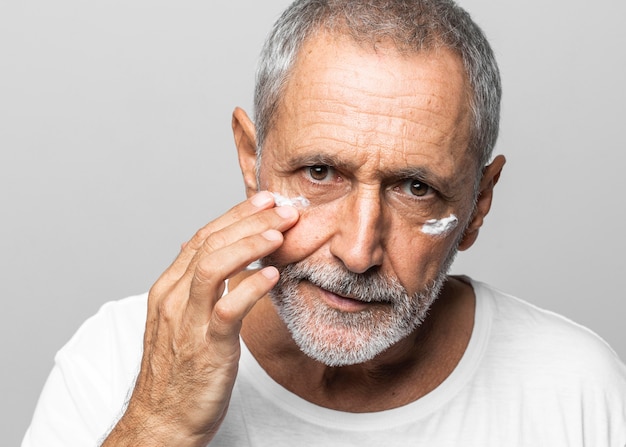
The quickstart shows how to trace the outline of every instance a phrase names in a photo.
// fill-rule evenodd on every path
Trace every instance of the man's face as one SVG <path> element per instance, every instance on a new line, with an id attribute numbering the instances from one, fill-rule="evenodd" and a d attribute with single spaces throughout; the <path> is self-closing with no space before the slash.
<path id="1" fill-rule="evenodd" d="M 289 197 L 304 196 L 312 203 L 302 211 L 298 224 L 286 233 L 284 245 L 268 260 L 284 272 L 272 298 L 300 346 L 306 353 L 330 365 L 365 362 L 414 330 L 424 316 L 445 277 L 445 272 L 472 212 L 477 169 L 476 162 L 467 152 L 470 120 L 466 82 L 461 61 L 452 52 L 441 50 L 406 56 L 382 44 L 378 50 L 357 46 L 348 38 L 322 36 L 311 39 L 302 49 L 264 145 L 259 174 L 260 189 L 273 191 Z M 438 236 L 423 232 L 425 222 L 452 216 L 457 216 L 460 225 Z"/>

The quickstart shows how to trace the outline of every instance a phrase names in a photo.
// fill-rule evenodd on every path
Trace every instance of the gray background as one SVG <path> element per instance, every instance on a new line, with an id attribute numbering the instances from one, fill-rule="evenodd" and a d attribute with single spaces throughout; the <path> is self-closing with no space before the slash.
<path id="1" fill-rule="evenodd" d="M 155 1 L 3 0 L 0 6 L 0 266 L 2 376 L 0 393 L 2 445 L 17 445 L 27 425 L 55 353 L 85 319 L 106 301 L 145 291 L 177 253 L 179 245 L 199 227 L 244 197 L 230 133 L 230 113 L 237 104 L 249 109 L 256 56 L 265 33 L 288 0 L 211 2 L 205 0 Z M 622 322 L 626 308 L 620 276 L 624 273 L 624 165 L 626 101 L 625 2 L 621 0 L 526 0 L 461 0 L 488 35 L 499 58 L 505 86 L 502 129 L 497 151 L 509 157 L 493 208 L 476 246 L 459 258 L 454 271 L 467 273 L 530 301 L 563 314 L 597 331 L 626 359 L 626 339 Z"/>

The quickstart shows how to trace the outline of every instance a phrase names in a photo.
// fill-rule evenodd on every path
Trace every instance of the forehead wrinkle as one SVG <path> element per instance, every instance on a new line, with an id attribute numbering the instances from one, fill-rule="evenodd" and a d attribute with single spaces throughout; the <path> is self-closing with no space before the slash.
<path id="1" fill-rule="evenodd" d="M 457 130 L 468 124 L 466 108 L 445 107 L 444 98 L 438 95 L 431 94 L 398 96 L 394 97 L 375 94 L 365 89 L 364 94 L 374 99 L 372 105 L 359 101 L 353 104 L 342 95 L 333 95 L 329 97 L 313 95 L 292 103 L 292 107 L 287 107 L 291 116 L 303 122 L 298 123 L 300 128 L 308 126 L 306 121 L 323 122 L 326 117 L 338 127 L 343 127 L 354 133 L 363 132 L 374 132 L 380 135 L 389 135 L 396 139 L 401 135 L 410 140 L 427 139 L 424 143 L 440 146 L 466 133 Z M 426 99 L 415 105 L 415 99 L 421 95 Z M 408 129 L 411 125 L 417 128 L 413 130 Z M 395 129 L 401 129 L 401 133 L 396 133 Z M 443 119 L 431 119 L 436 116 Z M 344 91 L 338 88 L 338 92 Z"/>
<path id="2" fill-rule="evenodd" d="M 313 72 L 322 72 L 324 77 L 318 78 L 309 76 L 305 84 L 314 90 L 318 88 L 331 96 L 342 96 L 345 91 L 353 91 L 366 97 L 373 96 L 377 102 L 384 97 L 397 101 L 406 98 L 413 100 L 416 95 L 415 92 L 405 95 L 401 92 L 413 89 L 415 85 L 428 84 L 430 88 L 425 94 L 417 93 L 422 96 L 435 98 L 444 106 L 450 100 L 449 91 L 459 89 L 454 80 L 456 74 L 463 85 L 461 95 L 456 98 L 469 105 L 467 79 L 463 72 L 455 73 L 457 70 L 452 67 L 448 67 L 448 78 L 442 80 L 427 72 L 409 73 L 410 78 L 399 76 L 393 71 L 386 69 L 384 60 L 379 66 L 380 72 L 387 72 L 386 76 L 381 77 L 380 73 L 368 77 L 366 72 L 339 65 L 324 65 L 314 64 Z M 297 75 L 292 81 L 296 87 L 303 85 Z M 377 86 L 376 90 L 372 91 L 371 86 Z M 432 86 L 438 87 L 433 91 Z"/>
<path id="3" fill-rule="evenodd" d="M 410 125 L 403 121 L 398 124 L 401 137 L 396 134 L 390 123 L 381 130 L 357 131 L 348 124 L 327 123 L 323 119 L 299 126 L 300 132 L 297 139 L 287 143 L 282 147 L 295 149 L 295 152 L 305 152 L 302 157 L 288 157 L 293 160 L 307 159 L 307 164 L 326 164 L 338 167 L 343 166 L 351 171 L 356 170 L 356 167 L 365 165 L 372 166 L 373 157 L 377 160 L 377 164 L 381 166 L 378 170 L 386 176 L 397 176 L 392 173 L 401 168 L 430 163 L 436 168 L 448 169 L 453 162 L 448 155 L 454 155 L 453 148 L 448 148 L 445 142 L 446 138 L 440 138 L 426 126 L 420 123 L 426 130 L 422 130 L 414 137 L 409 136 L 416 133 L 415 129 L 409 130 Z M 343 161 L 344 158 L 355 161 L 354 165 Z M 435 151 L 427 150 L 433 147 L 439 148 Z M 391 135 L 389 139 L 383 138 L 387 134 Z M 401 157 L 393 156 L 394 152 Z M 432 136 L 426 139 L 427 134 Z"/>
<path id="4" fill-rule="evenodd" d="M 296 75 L 292 80 L 292 88 L 287 89 L 287 96 L 292 98 L 282 104 L 291 116 L 305 121 L 313 114 L 312 121 L 320 121 L 325 117 L 342 126 L 354 131 L 375 131 L 381 135 L 388 135 L 398 138 L 392 131 L 400 126 L 408 128 L 404 122 L 396 123 L 396 119 L 409 122 L 423 129 L 403 133 L 413 141 L 428 135 L 427 144 L 441 145 L 455 138 L 457 131 L 470 110 L 466 104 L 459 105 L 459 101 L 465 102 L 466 95 L 450 95 L 447 88 L 448 83 L 429 82 L 435 77 L 428 75 L 408 79 L 395 76 L 390 72 L 390 77 L 401 81 L 396 83 L 386 83 L 387 87 L 372 89 L 372 83 L 380 85 L 380 79 L 375 76 L 367 76 L 347 67 L 332 65 L 328 66 L 324 65 L 313 67 L 313 72 L 320 71 L 324 72 L 324 77 L 306 76 L 306 83 Z M 417 92 L 413 87 L 424 83 L 430 89 Z M 358 140 L 364 140 L 366 136 L 359 136 Z M 307 124 L 298 122 L 298 127 Z M 357 140 L 353 135 L 349 140 Z M 405 92 L 412 89 L 410 93 Z"/>
<path id="5" fill-rule="evenodd" d="M 374 178 L 376 170 L 387 175 L 402 169 L 423 166 L 443 177 L 458 177 L 464 173 L 468 151 L 463 146 L 470 131 L 471 111 L 466 89 L 467 83 L 462 67 L 462 61 L 454 54 L 445 53 L 399 56 L 393 51 L 374 54 L 341 41 L 329 44 L 323 40 L 311 41 L 303 49 L 286 86 L 278 109 L 280 136 L 283 155 L 289 158 L 292 153 L 302 151 L 306 153 L 322 152 L 330 156 L 333 165 L 359 165 L 363 167 L 361 178 Z"/>
<path id="6" fill-rule="evenodd" d="M 430 120 L 425 117 L 439 114 L 427 108 L 419 108 L 412 105 L 398 109 L 391 116 L 375 111 L 366 110 L 333 97 L 327 100 L 308 97 L 305 101 L 298 102 L 296 107 L 289 107 L 284 114 L 291 117 L 291 127 L 299 131 L 294 135 L 297 139 L 291 142 L 290 147 L 335 147 L 340 148 L 349 147 L 356 156 L 364 149 L 379 149 L 401 153 L 405 163 L 409 166 L 412 156 L 424 156 L 427 149 L 434 147 L 438 149 L 436 153 L 427 154 L 432 158 L 435 154 L 444 156 L 449 152 L 454 152 L 454 140 L 462 140 L 462 132 L 456 132 L 464 118 L 463 114 L 458 114 L 451 123 L 447 123 L 443 130 L 437 124 L 442 120 Z M 450 115 L 440 115 L 444 119 Z"/>
<path id="7" fill-rule="evenodd" d="M 407 153 L 414 152 L 419 147 L 410 148 L 413 141 L 417 146 L 430 145 L 440 147 L 445 147 L 447 143 L 458 138 L 456 130 L 462 125 L 463 118 L 454 121 L 443 129 L 438 126 L 429 124 L 431 120 L 415 120 L 398 115 L 381 115 L 376 112 L 365 111 L 339 104 L 343 111 L 337 109 L 311 112 L 297 113 L 293 115 L 298 121 L 297 126 L 300 130 L 314 134 L 320 132 L 322 128 L 327 128 L 331 131 L 326 133 L 319 139 L 345 143 L 358 147 L 366 146 L 397 147 L 399 143 Z M 427 110 L 420 110 L 420 113 L 431 113 Z M 312 135 L 308 138 L 316 138 Z"/>
<path id="8" fill-rule="evenodd" d="M 454 119 L 458 120 L 465 116 L 469 110 L 466 101 L 462 101 L 464 107 L 457 107 L 457 101 L 450 102 L 450 97 L 435 91 L 402 93 L 402 89 L 386 92 L 372 91 L 371 87 L 351 84 L 343 84 L 313 81 L 307 96 L 303 96 L 302 90 L 298 91 L 297 106 L 303 103 L 320 104 L 322 109 L 326 106 L 333 106 L 343 111 L 350 109 L 364 113 L 379 115 L 386 112 L 392 115 L 398 110 L 418 110 L 450 119 L 450 112 L 454 112 Z M 316 90 L 315 85 L 323 85 L 324 89 Z M 416 80 L 415 85 L 421 82 Z"/>

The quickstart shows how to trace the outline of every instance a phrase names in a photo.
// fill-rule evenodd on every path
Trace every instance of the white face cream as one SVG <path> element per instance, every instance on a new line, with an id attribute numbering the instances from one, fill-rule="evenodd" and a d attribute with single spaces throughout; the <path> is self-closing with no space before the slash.
<path id="1" fill-rule="evenodd" d="M 283 206 L 287 205 L 289 206 L 293 206 L 300 209 L 310 206 L 310 201 L 304 197 L 300 196 L 289 198 L 278 193 L 272 192 L 276 206 Z"/>
<path id="2" fill-rule="evenodd" d="M 423 225 L 421 231 L 426 234 L 431 235 L 441 235 L 445 234 L 454 229 L 458 225 L 458 221 L 457 217 L 453 214 L 449 215 L 451 216 L 445 218 L 439 219 L 431 219 L 426 221 Z"/>
<path id="3" fill-rule="evenodd" d="M 305 208 L 310 205 L 310 201 L 304 197 L 300 196 L 289 198 L 278 193 L 274 192 L 269 192 L 273 195 L 275 204 L 277 206 L 293 206 L 299 209 Z M 253 262 L 246 267 L 246 270 L 257 270 L 263 267 L 259 260 Z"/>

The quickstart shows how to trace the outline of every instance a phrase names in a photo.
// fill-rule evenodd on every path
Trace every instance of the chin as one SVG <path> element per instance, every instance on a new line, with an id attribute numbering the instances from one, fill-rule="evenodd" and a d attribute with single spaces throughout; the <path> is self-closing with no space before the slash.
<path id="1" fill-rule="evenodd" d="M 306 260 L 278 267 L 281 273 L 279 282 L 269 294 L 278 313 L 290 332 L 295 342 L 304 353 L 315 360 L 332 367 L 352 365 L 369 361 L 412 333 L 422 324 L 430 307 L 438 295 L 446 279 L 446 273 L 441 273 L 429 285 L 419 292 L 409 295 L 396 278 L 387 277 L 377 272 L 362 274 L 353 273 L 340 266 Z M 337 296 L 341 299 L 325 299 L 327 295 Z M 343 301 L 355 302 L 347 304 Z"/>

